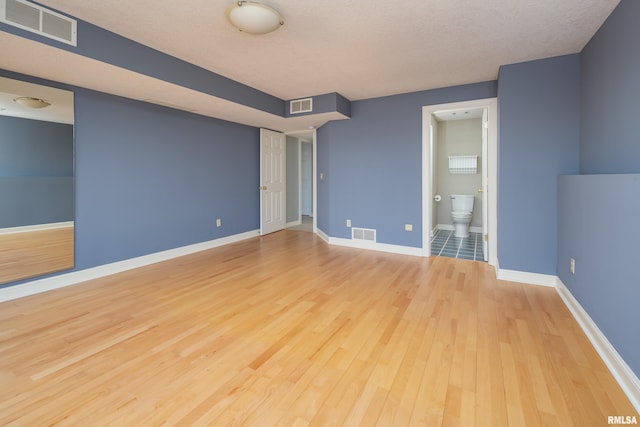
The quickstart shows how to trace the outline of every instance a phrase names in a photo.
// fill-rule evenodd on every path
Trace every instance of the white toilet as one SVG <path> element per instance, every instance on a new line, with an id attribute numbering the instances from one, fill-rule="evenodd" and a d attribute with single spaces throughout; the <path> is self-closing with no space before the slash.
<path id="1" fill-rule="evenodd" d="M 472 217 L 474 199 L 474 195 L 460 194 L 452 194 L 451 197 L 452 207 L 452 211 L 451 215 L 455 231 L 454 234 L 457 237 L 464 238 L 469 237 L 469 230 Z"/>

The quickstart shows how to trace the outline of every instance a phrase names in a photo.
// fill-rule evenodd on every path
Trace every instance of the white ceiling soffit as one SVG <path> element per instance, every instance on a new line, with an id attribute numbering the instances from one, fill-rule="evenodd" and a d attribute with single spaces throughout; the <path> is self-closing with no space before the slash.
<path id="1" fill-rule="evenodd" d="M 192 0 L 181 2 L 165 0 L 139 0 L 131 2 L 120 0 L 83 1 L 79 0 L 39 0 L 42 4 L 104 28 L 166 53 L 285 100 L 333 92 L 355 100 L 496 79 L 500 65 L 580 52 L 620 0 L 443 0 L 394 2 L 386 0 L 328 0 L 316 1 L 264 0 L 283 15 L 286 24 L 274 32 L 259 36 L 240 32 L 226 21 L 225 11 L 233 0 Z M 180 106 L 198 113 L 235 122 L 286 131 L 320 125 L 330 118 L 320 114 L 286 119 L 92 60 L 0 32 L 0 68 L 137 99 L 152 99 Z"/>
<path id="2" fill-rule="evenodd" d="M 68 91 L 0 77 L 0 115 L 52 122 L 69 124 L 73 124 L 74 120 L 73 99 L 73 93 Z M 20 105 L 13 100 L 19 97 L 31 97 L 44 100 L 52 105 L 46 107 L 38 109 L 28 108 Z"/>
<path id="3" fill-rule="evenodd" d="M 0 57 L 0 68 L 38 77 L 138 100 L 168 105 L 173 105 L 177 108 L 194 112 L 198 114 L 252 126 L 288 131 L 319 127 L 328 121 L 345 119 L 346 117 L 336 112 L 293 118 L 286 118 L 248 107 L 161 80 L 48 46 L 0 31 L 0 43 L 3 47 L 3 53 Z M 29 55 L 20 54 L 29 51 Z"/>
<path id="4" fill-rule="evenodd" d="M 472 119 L 477 119 L 482 118 L 483 112 L 482 107 L 477 109 L 470 109 L 454 110 L 440 111 L 433 113 L 438 121 L 452 121 Z"/>

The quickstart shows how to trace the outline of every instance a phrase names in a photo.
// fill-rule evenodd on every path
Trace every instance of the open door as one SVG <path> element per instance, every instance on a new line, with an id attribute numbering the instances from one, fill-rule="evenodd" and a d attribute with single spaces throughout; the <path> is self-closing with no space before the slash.
<path id="1" fill-rule="evenodd" d="M 260 234 L 263 235 L 284 229 L 286 224 L 286 206 L 285 202 L 286 186 L 286 153 L 285 134 L 265 129 L 260 129 L 260 191 L 261 195 L 260 200 Z"/>
<path id="2" fill-rule="evenodd" d="M 489 165 L 488 158 L 488 133 L 489 129 L 488 112 L 488 108 L 484 108 L 482 118 L 482 188 L 481 186 L 482 194 L 482 218 L 483 240 L 483 246 L 484 262 L 488 261 L 488 239 L 489 233 L 488 229 L 489 217 L 488 188 L 488 170 Z"/>

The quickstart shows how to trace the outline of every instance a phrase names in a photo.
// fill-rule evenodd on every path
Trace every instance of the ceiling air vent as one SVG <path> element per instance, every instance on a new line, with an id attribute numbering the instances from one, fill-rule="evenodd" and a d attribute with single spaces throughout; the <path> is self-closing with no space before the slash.
<path id="1" fill-rule="evenodd" d="M 312 98 L 307 98 L 303 99 L 299 99 L 290 101 L 290 114 L 295 114 L 308 112 L 312 112 Z"/>
<path id="2" fill-rule="evenodd" d="M 0 0 L 0 21 L 13 26 L 36 33 L 49 38 L 76 46 L 76 32 L 77 24 L 76 20 L 67 17 L 35 4 L 29 2 L 25 0 Z"/>

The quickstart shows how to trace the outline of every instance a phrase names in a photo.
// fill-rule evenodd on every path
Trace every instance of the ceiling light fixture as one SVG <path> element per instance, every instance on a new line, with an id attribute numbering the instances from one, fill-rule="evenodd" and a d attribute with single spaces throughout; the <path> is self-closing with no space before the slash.
<path id="1" fill-rule="evenodd" d="M 28 108 L 37 109 L 43 108 L 51 105 L 52 104 L 39 98 L 29 97 L 18 97 L 13 100 L 20 105 Z"/>
<path id="2" fill-rule="evenodd" d="M 226 9 L 226 16 L 230 23 L 241 31 L 253 34 L 265 34 L 275 30 L 284 24 L 283 18 L 278 11 L 270 7 L 260 3 L 252 1 L 239 1 Z"/>

